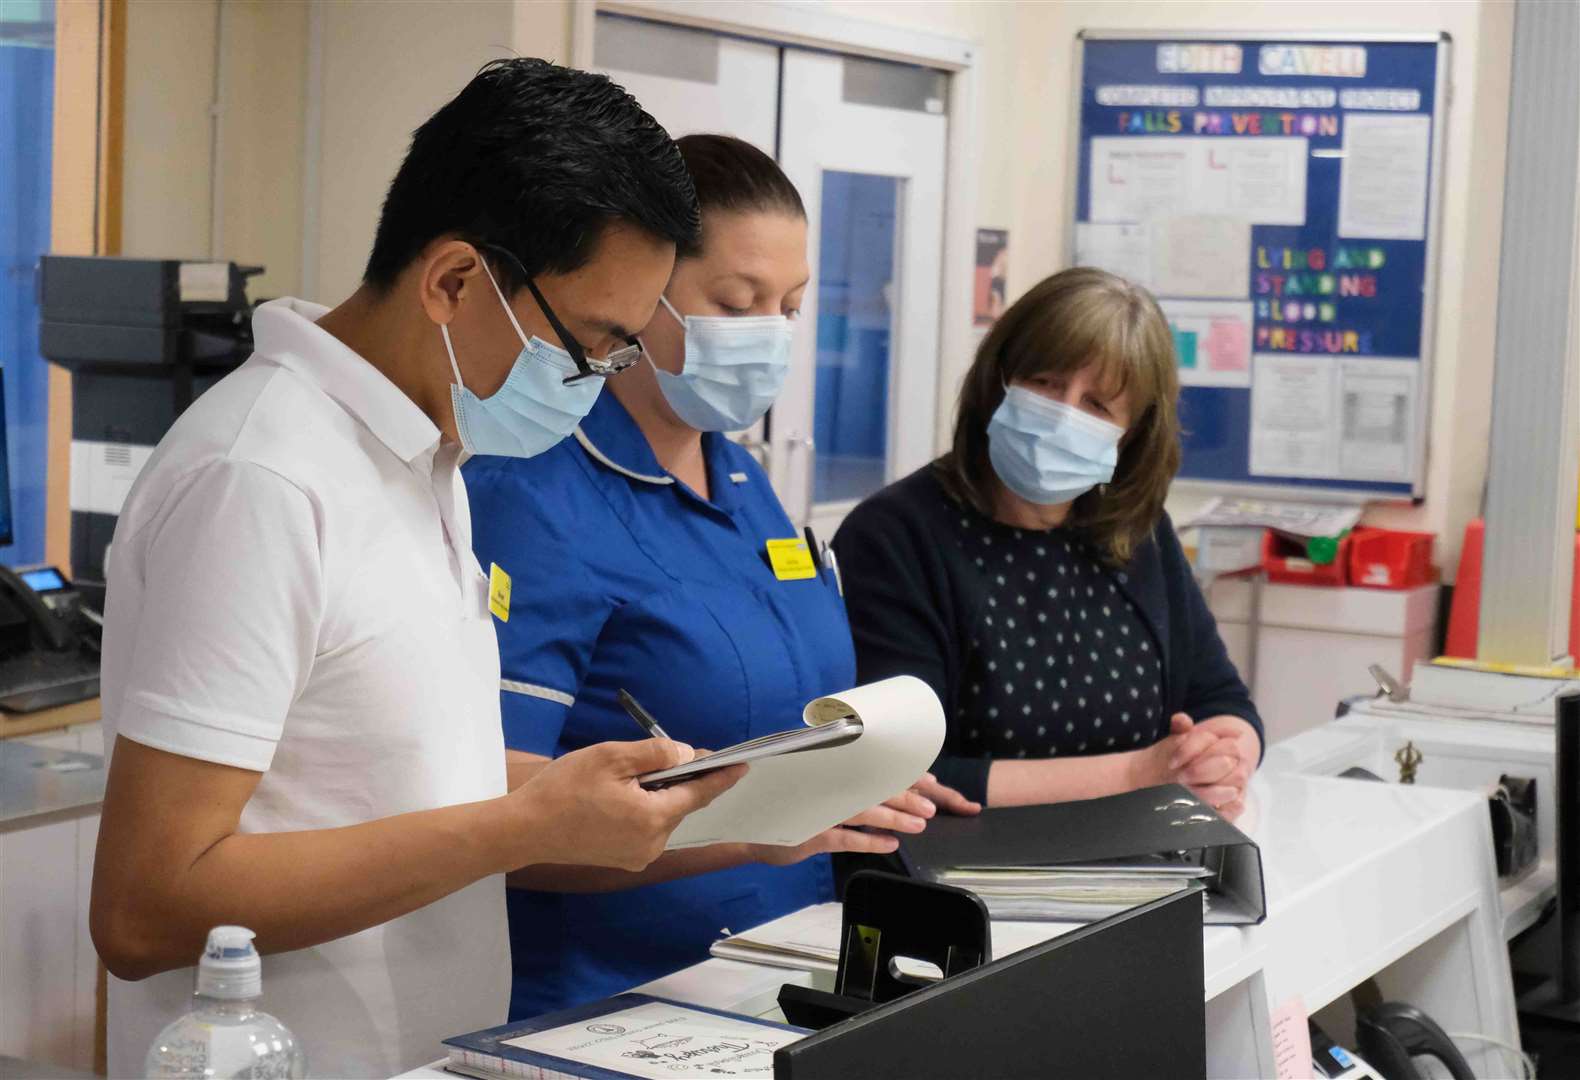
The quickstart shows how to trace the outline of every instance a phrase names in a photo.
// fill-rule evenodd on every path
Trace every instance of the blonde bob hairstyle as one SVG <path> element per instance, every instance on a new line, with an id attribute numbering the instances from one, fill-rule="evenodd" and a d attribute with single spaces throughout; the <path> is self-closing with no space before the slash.
<path id="1" fill-rule="evenodd" d="M 1169 323 L 1148 291 L 1106 271 L 1078 266 L 1048 277 L 1019 298 L 997 321 L 982 342 L 962 385 L 951 451 L 935 464 L 950 495 L 992 518 L 1000 486 L 989 459 L 988 424 L 1010 384 L 1041 374 L 1069 376 L 1094 364 L 1105 393 L 1129 393 L 1132 420 L 1122 440 L 1114 479 L 1075 500 L 1068 520 L 1111 565 L 1124 566 L 1162 517 L 1165 496 L 1180 463 L 1176 358 Z"/>

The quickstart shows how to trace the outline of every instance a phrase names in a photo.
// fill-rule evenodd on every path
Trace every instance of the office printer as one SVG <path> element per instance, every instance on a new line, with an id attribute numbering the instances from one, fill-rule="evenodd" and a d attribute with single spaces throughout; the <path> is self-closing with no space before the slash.
<path id="1" fill-rule="evenodd" d="M 71 564 L 79 584 L 103 581 L 105 552 L 126 494 L 157 442 L 191 402 L 252 352 L 251 305 L 246 294 L 246 280 L 264 269 L 220 261 L 45 255 L 40 262 L 40 350 L 46 359 L 72 372 L 71 517 Z"/>

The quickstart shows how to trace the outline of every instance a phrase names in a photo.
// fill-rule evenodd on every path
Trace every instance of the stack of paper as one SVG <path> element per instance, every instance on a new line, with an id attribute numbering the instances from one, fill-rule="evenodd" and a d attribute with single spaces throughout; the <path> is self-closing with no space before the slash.
<path id="1" fill-rule="evenodd" d="M 805 908 L 745 932 L 714 943 L 710 950 L 713 956 L 799 970 L 835 972 L 838 965 L 843 906 L 834 902 Z"/>
<path id="2" fill-rule="evenodd" d="M 1185 866 L 1160 872 L 1155 868 L 1114 869 L 1049 867 L 982 867 L 946 869 L 937 875 L 938 882 L 971 890 L 982 899 L 994 920 L 1073 921 L 1093 921 L 1166 896 L 1190 887 L 1195 879 L 1210 875 L 1203 867 Z"/>

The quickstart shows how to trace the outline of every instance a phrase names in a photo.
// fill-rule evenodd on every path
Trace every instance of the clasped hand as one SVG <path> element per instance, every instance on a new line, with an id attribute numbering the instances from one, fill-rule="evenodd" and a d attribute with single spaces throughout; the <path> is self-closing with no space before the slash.
<path id="1" fill-rule="evenodd" d="M 1183 712 L 1171 717 L 1169 735 L 1152 748 L 1158 768 L 1152 783 L 1177 783 L 1188 787 L 1196 797 L 1212 806 L 1226 819 L 1232 821 L 1243 812 L 1246 787 L 1260 757 L 1260 741 L 1253 726 L 1237 716 L 1221 715 L 1195 722 Z"/>

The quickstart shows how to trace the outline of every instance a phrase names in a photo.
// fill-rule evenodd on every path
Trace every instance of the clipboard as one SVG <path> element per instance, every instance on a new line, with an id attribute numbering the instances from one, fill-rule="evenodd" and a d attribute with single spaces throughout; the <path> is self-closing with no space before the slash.
<path id="1" fill-rule="evenodd" d="M 782 755 L 840 746 L 853 741 L 861 735 L 863 728 L 862 721 L 855 717 L 845 717 L 823 725 L 782 731 L 759 737 L 697 758 L 684 764 L 642 775 L 637 778 L 643 789 L 657 790 L 690 780 L 727 767 Z"/>

